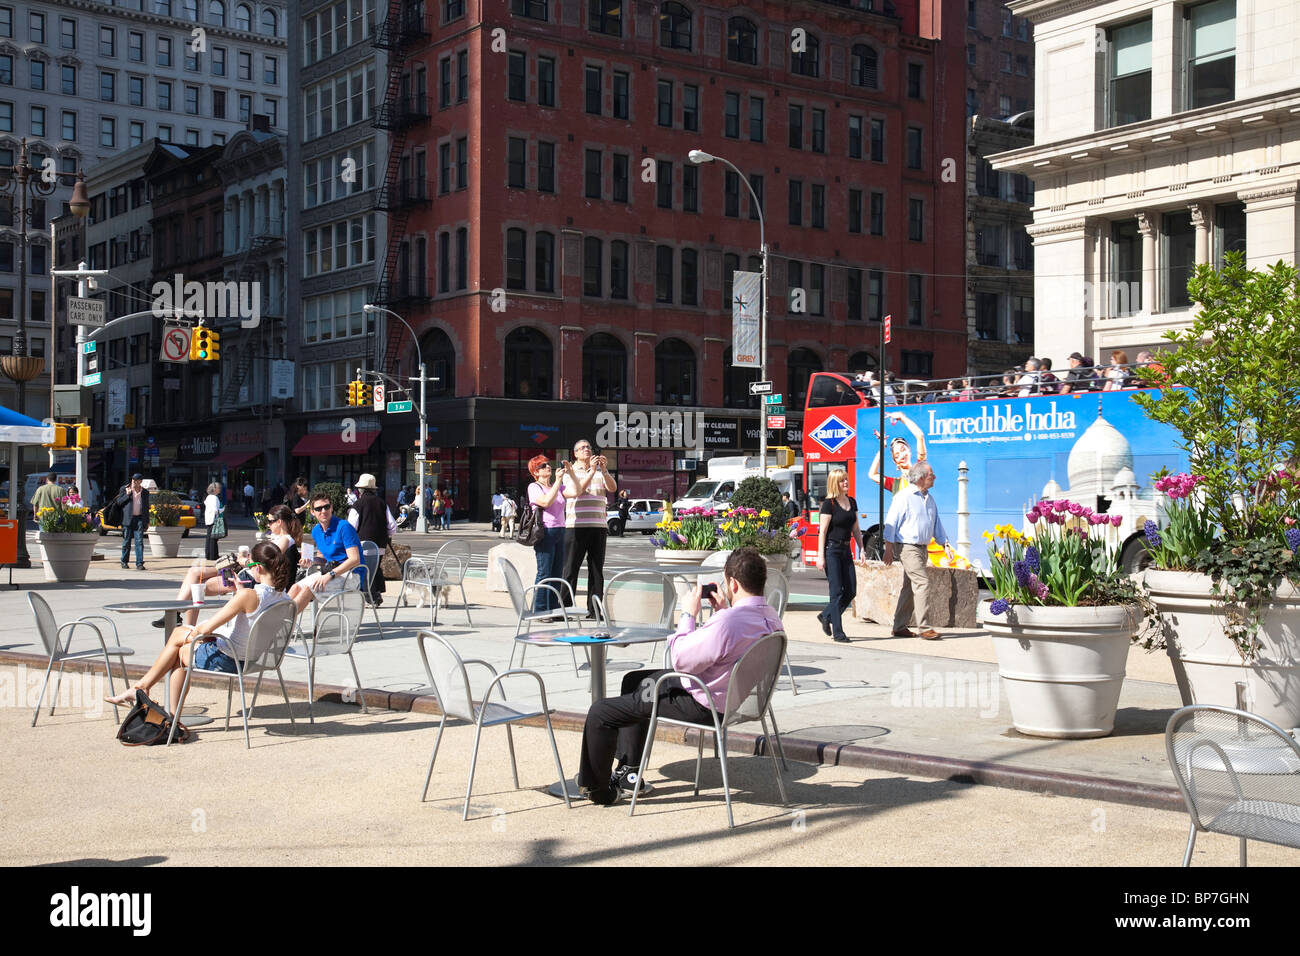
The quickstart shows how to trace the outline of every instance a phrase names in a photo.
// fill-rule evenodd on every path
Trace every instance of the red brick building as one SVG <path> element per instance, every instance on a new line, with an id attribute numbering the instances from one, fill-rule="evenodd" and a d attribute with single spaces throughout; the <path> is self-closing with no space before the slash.
<path id="1" fill-rule="evenodd" d="M 809 372 L 875 366 L 880 316 L 894 315 L 889 369 L 916 377 L 959 375 L 967 364 L 963 287 L 965 8 L 963 1 L 756 2 L 742 6 L 590 0 L 492 0 L 475 5 L 453 2 L 390 11 L 390 86 L 380 115 L 395 140 L 384 197 L 392 225 L 378 298 L 414 325 L 431 372 L 443 379 L 431 397 L 441 469 L 484 499 L 498 485 L 517 484 L 528 456 L 595 433 L 595 414 L 619 404 L 702 413 L 712 451 L 757 448 L 757 406 L 746 390 L 758 371 L 731 367 L 731 271 L 758 266 L 759 224 L 745 185 L 721 163 L 692 165 L 687 153 L 698 148 L 733 162 L 759 191 L 769 247 L 768 375 L 791 413 L 791 428 L 771 443 L 795 443 Z M 661 462 L 637 455 L 633 494 L 677 493 L 689 475 L 672 475 L 674 460 L 702 455 L 681 445 Z M 410 374 L 410 336 L 391 323 L 384 368 Z M 383 450 L 410 450 L 410 436 L 385 424 Z"/>

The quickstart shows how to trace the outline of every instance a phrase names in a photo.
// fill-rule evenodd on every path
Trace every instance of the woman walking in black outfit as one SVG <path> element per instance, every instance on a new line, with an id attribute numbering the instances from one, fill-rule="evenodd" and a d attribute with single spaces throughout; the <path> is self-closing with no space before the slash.
<path id="1" fill-rule="evenodd" d="M 844 469 L 834 469 L 828 474 L 826 495 L 821 504 L 817 567 L 825 571 L 829 587 L 828 606 L 819 613 L 818 618 L 825 633 L 832 636 L 836 642 L 849 643 L 842 626 L 842 615 L 856 597 L 856 573 L 851 551 L 851 542 L 856 543 L 859 555 L 863 554 L 863 542 L 857 519 L 858 506 L 856 500 L 848 495 L 848 480 Z"/>

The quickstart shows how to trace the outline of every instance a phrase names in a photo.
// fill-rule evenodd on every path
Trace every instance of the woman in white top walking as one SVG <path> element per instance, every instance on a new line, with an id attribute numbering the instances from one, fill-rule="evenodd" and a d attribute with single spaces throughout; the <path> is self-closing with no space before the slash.
<path id="1" fill-rule="evenodd" d="M 205 557 L 209 560 L 215 561 L 218 557 L 218 544 L 219 538 L 214 537 L 214 526 L 218 515 L 224 511 L 224 506 L 220 498 L 221 486 L 220 482 L 212 482 L 207 489 L 207 496 L 204 500 L 204 518 L 207 531 L 207 536 L 205 542 Z"/>

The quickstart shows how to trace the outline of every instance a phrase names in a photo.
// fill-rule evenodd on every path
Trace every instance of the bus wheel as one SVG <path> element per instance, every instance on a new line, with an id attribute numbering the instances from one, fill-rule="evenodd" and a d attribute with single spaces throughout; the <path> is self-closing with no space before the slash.
<path id="1" fill-rule="evenodd" d="M 1139 573 L 1151 565 L 1151 558 L 1145 546 L 1145 539 L 1143 535 L 1135 535 L 1126 542 L 1121 553 L 1120 569 L 1123 574 L 1128 575 Z"/>

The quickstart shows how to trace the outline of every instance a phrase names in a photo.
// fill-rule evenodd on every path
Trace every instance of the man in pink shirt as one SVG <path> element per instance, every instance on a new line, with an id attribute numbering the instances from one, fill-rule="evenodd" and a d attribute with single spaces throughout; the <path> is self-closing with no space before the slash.
<path id="1" fill-rule="evenodd" d="M 754 548 L 740 548 L 732 553 L 723 570 L 724 583 L 709 598 L 715 612 L 706 625 L 697 631 L 695 621 L 703 599 L 701 586 L 682 601 L 682 618 L 677 632 L 669 640 L 672 669 L 698 675 L 710 690 L 708 696 L 696 685 L 673 679 L 661 685 L 659 695 L 659 712 L 662 716 L 710 724 L 709 695 L 720 716 L 725 708 L 730 669 L 756 641 L 783 626 L 773 609 L 763 600 L 767 564 Z M 615 803 L 621 791 L 635 788 L 653 704 L 650 690 L 664 670 L 629 672 L 622 681 L 622 696 L 600 700 L 589 709 L 584 728 L 578 784 L 593 803 L 608 805 Z M 616 754 L 620 764 L 611 777 L 610 768 Z M 643 782 L 642 794 L 649 789 Z"/>

